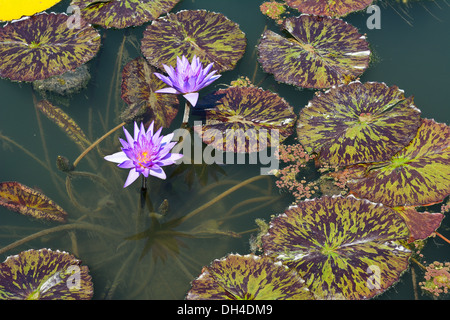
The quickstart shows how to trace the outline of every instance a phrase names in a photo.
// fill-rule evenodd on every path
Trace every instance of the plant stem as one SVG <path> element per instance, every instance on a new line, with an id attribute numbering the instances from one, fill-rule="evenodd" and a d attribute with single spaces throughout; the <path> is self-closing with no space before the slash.
<path id="1" fill-rule="evenodd" d="M 88 153 L 94 148 L 101 142 L 106 138 L 113 133 L 118 129 L 126 125 L 126 122 L 123 122 L 118 125 L 106 133 L 92 144 L 79 155 L 78 158 L 74 161 L 73 165 L 74 169 L 77 165 L 84 157 Z"/>
<path id="2" fill-rule="evenodd" d="M 189 118 L 191 106 L 189 102 L 187 101 L 186 100 L 185 106 L 183 118 L 182 125 L 184 128 L 187 125 Z"/>
<path id="3" fill-rule="evenodd" d="M 436 231 L 434 233 L 438 236 L 445 241 L 450 244 L 450 240 L 445 237 Z"/>

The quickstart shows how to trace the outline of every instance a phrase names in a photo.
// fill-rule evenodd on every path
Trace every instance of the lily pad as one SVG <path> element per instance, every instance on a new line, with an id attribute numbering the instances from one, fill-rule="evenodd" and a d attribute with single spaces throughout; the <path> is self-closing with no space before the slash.
<path id="1" fill-rule="evenodd" d="M 43 11 L 50 8 L 62 0 L 42 0 L 38 1 L 20 0 L 0 0 L 0 21 L 10 21 L 19 19 L 25 16 L 30 16 Z"/>
<path id="2" fill-rule="evenodd" d="M 427 238 L 433 234 L 439 227 L 444 217 L 443 213 L 418 212 L 414 207 L 396 207 L 392 209 L 395 209 L 404 220 L 408 227 L 410 231 L 411 235 L 410 241 L 423 240 Z"/>
<path id="3" fill-rule="evenodd" d="M 194 130 L 201 136 L 204 142 L 219 150 L 243 153 L 256 152 L 281 142 L 294 132 L 296 117 L 291 106 L 282 98 L 275 93 L 255 87 L 230 87 L 230 88 L 218 90 L 204 98 L 202 102 L 207 107 L 206 114 L 206 124 L 202 126 L 195 126 Z"/>
<path id="4" fill-rule="evenodd" d="M 9 257 L 0 265 L 0 300 L 90 300 L 93 295 L 93 286 L 88 267 L 81 265 L 81 261 L 68 253 L 46 249 L 36 250 L 32 249 Z"/>
<path id="5" fill-rule="evenodd" d="M 0 205 L 10 210 L 21 213 L 21 214 L 35 218 L 59 222 L 65 222 L 67 218 L 67 212 L 45 195 L 38 191 L 17 182 L 0 182 Z"/>
<path id="6" fill-rule="evenodd" d="M 363 73 L 368 66 L 370 58 L 370 52 L 369 45 L 364 36 L 360 34 L 356 28 L 342 20 L 325 17 L 320 17 L 308 15 L 302 15 L 285 19 L 283 23 L 283 29 L 289 33 L 288 37 L 280 35 L 270 30 L 264 31 L 257 47 L 258 51 L 258 60 L 265 72 L 273 74 L 277 81 L 305 88 L 328 88 L 355 79 Z"/>
<path id="7" fill-rule="evenodd" d="M 0 76 L 6 78 L 17 81 L 32 81 L 45 79 L 55 75 L 59 75 L 69 70 L 73 70 L 93 58 L 97 53 L 100 47 L 100 34 L 85 21 L 80 19 L 79 28 L 69 28 L 67 14 L 41 13 L 31 17 L 12 22 L 0 29 Z"/>
<path id="8" fill-rule="evenodd" d="M 155 127 L 169 127 L 171 123 L 178 113 L 178 109 L 176 106 L 180 103 L 176 95 L 154 93 L 156 91 L 163 88 L 167 85 L 152 74 L 158 70 L 149 64 L 144 58 L 140 57 L 131 61 L 123 68 L 122 75 L 122 98 L 128 105 L 128 109 L 122 113 L 121 118 L 125 120 L 129 120 L 133 119 L 137 116 L 142 116 L 148 125 L 151 121 L 155 121 Z"/>
<path id="9" fill-rule="evenodd" d="M 414 137 L 421 123 L 420 112 L 415 106 L 412 97 L 406 99 L 402 90 L 395 86 L 389 87 L 383 83 L 370 82 L 366 83 L 356 81 L 349 84 L 335 87 L 324 93 L 319 93 L 301 110 L 297 127 L 297 133 L 299 141 L 309 153 L 318 153 L 321 162 L 336 166 L 345 166 L 360 163 L 375 162 L 388 160 L 397 152 L 406 146 Z"/>
<path id="10" fill-rule="evenodd" d="M 240 58 L 245 54 L 246 42 L 245 34 L 240 30 L 238 25 L 220 13 L 209 12 L 204 10 L 185 10 L 174 14 L 169 14 L 165 17 L 154 21 L 148 26 L 144 32 L 141 47 L 142 53 L 151 64 L 162 70 L 164 65 L 176 66 L 177 57 L 185 56 L 190 62 L 195 56 L 199 57 L 203 65 L 214 63 L 213 70 L 217 70 L 217 73 L 233 69 Z"/>
<path id="11" fill-rule="evenodd" d="M 341 17 L 353 12 L 362 10 L 369 6 L 374 0 L 342 0 L 338 1 L 332 0 L 286 0 L 287 5 L 292 8 L 296 9 L 303 13 L 328 16 L 335 17 Z"/>
<path id="12" fill-rule="evenodd" d="M 99 1 L 91 0 L 72 0 L 71 6 L 80 8 L 82 18 L 93 24 L 106 28 L 115 28 L 120 29 L 132 26 L 139 26 L 151 20 L 157 19 L 159 16 L 168 12 L 180 1 L 178 0 L 103 0 Z"/>
<path id="13" fill-rule="evenodd" d="M 355 177 L 346 183 L 351 191 L 361 197 L 393 207 L 402 206 L 414 206 L 425 205 L 443 201 L 450 193 L 450 127 L 445 124 L 436 122 L 430 119 L 422 119 L 422 123 L 412 141 L 390 159 L 384 162 L 371 164 L 362 164 L 357 167 Z"/>
<path id="14" fill-rule="evenodd" d="M 304 282 L 295 271 L 288 269 L 279 263 L 274 263 L 270 258 L 258 256 L 252 254 L 243 256 L 236 254 L 231 254 L 223 259 L 213 261 L 209 267 L 204 267 L 200 276 L 192 282 L 192 287 L 185 298 L 188 300 L 298 300 L 313 299 L 312 294 L 304 287 Z"/>
<path id="15" fill-rule="evenodd" d="M 408 266 L 408 262 L 411 252 L 401 245 L 401 241 L 409 240 L 409 231 L 402 219 L 395 211 L 382 205 L 351 197 L 333 196 L 304 201 L 272 219 L 268 233 L 261 238 L 263 249 L 265 254 L 282 261 L 289 267 L 295 269 L 304 279 L 307 285 L 316 297 L 323 299 L 367 299 L 383 292 L 399 279 L 400 275 Z"/>

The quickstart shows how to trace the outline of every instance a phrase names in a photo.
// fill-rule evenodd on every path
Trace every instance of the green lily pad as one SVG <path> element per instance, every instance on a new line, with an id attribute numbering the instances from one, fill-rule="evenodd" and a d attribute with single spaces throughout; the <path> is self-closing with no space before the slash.
<path id="1" fill-rule="evenodd" d="M 275 93 L 255 87 L 230 87 L 230 88 L 218 90 L 204 98 L 202 102 L 207 107 L 206 114 L 206 124 L 202 126 L 195 126 L 194 131 L 201 135 L 204 142 L 219 150 L 243 153 L 256 152 L 281 142 L 294 132 L 296 117 L 291 106 L 282 98 Z"/>
<path id="2" fill-rule="evenodd" d="M 304 279 L 306 284 L 317 298 L 326 299 L 367 299 L 383 292 L 399 279 L 400 275 L 408 266 L 408 262 L 411 252 L 401 245 L 401 241 L 409 240 L 409 231 L 402 219 L 395 211 L 382 205 L 350 197 L 335 196 L 303 201 L 272 219 L 268 233 L 261 238 L 264 253 L 272 257 L 283 261 L 287 266 L 296 270 Z"/>
<path id="3" fill-rule="evenodd" d="M 292 8 L 296 9 L 303 13 L 335 17 L 341 17 L 353 12 L 362 10 L 369 6 L 374 0 L 342 0 L 338 1 L 332 0 L 286 0 L 287 5 Z"/>
<path id="4" fill-rule="evenodd" d="M 389 87 L 383 83 L 370 82 L 366 83 L 356 81 L 346 85 L 342 85 L 331 89 L 324 93 L 318 93 L 300 113 L 297 129 L 298 139 L 308 152 L 319 154 L 320 161 L 335 166 L 344 166 L 361 163 L 384 161 L 389 159 L 413 139 L 421 123 L 420 112 L 414 105 L 412 97 L 406 99 L 402 91 L 395 86 Z"/>
<path id="5" fill-rule="evenodd" d="M 32 249 L 9 257 L 0 265 L 0 300 L 90 300 L 93 295 L 93 286 L 88 267 L 81 265 L 81 261 L 66 252 L 54 251 L 47 249 L 36 250 Z"/>
<path id="6" fill-rule="evenodd" d="M 137 116 L 143 117 L 144 122 L 148 125 L 151 121 L 155 121 L 155 127 L 169 127 L 171 123 L 178 113 L 178 107 L 179 101 L 176 95 L 161 94 L 154 92 L 167 86 L 153 74 L 157 69 L 149 64 L 144 58 L 140 57 L 131 61 L 123 68 L 122 75 L 122 98 L 128 105 L 128 109 L 123 112 L 121 116 L 122 120 L 129 120 L 133 119 Z"/>
<path id="7" fill-rule="evenodd" d="M 274 263 L 270 258 L 251 254 L 243 256 L 236 254 L 231 254 L 223 259 L 213 261 L 211 265 L 203 268 L 202 273 L 199 277 L 192 282 L 192 287 L 185 298 L 188 300 L 304 300 L 313 298 L 311 294 L 304 286 L 304 282 L 295 271 L 288 269 L 280 263 Z"/>
<path id="8" fill-rule="evenodd" d="M 148 26 L 144 32 L 141 47 L 141 51 L 151 65 L 163 70 L 163 65 L 176 66 L 177 57 L 185 56 L 190 62 L 195 55 L 200 59 L 203 65 L 214 63 L 213 70 L 217 70 L 217 73 L 233 69 L 240 58 L 245 54 L 246 42 L 245 34 L 240 30 L 238 25 L 220 13 L 209 12 L 204 10 L 184 10 L 174 14 L 169 14 L 165 17 L 154 21 Z"/>
<path id="9" fill-rule="evenodd" d="M 91 23 L 106 28 L 115 28 L 120 29 L 132 26 L 139 26 L 151 20 L 156 20 L 159 16 L 168 12 L 180 1 L 178 0 L 103 0 L 99 1 L 87 0 L 72 0 L 71 6 L 80 8 L 82 18 Z"/>
<path id="10" fill-rule="evenodd" d="M 82 19 L 80 19 L 78 28 L 70 28 L 68 21 L 69 17 L 65 14 L 43 13 L 12 22 L 0 29 L 0 77 L 8 78 L 17 81 L 32 81 L 45 79 L 75 69 L 93 58 L 97 53 L 100 47 L 101 38 L 99 33 Z"/>
<path id="11" fill-rule="evenodd" d="M 427 238 L 433 234 L 439 227 L 444 217 L 443 213 L 418 212 L 414 207 L 396 207 L 392 209 L 395 209 L 404 220 L 408 227 L 410 231 L 411 235 L 410 241 L 423 240 Z"/>
<path id="12" fill-rule="evenodd" d="M 265 72 L 273 74 L 277 81 L 305 88 L 328 88 L 355 79 L 363 73 L 368 66 L 370 58 L 370 49 L 364 35 L 359 34 L 357 29 L 344 21 L 339 19 L 306 15 L 288 18 L 283 23 L 283 29 L 289 33 L 288 37 L 280 35 L 270 30 L 266 30 L 261 36 L 258 46 L 258 60 Z"/>
<path id="13" fill-rule="evenodd" d="M 67 218 L 67 212 L 45 195 L 38 191 L 17 182 L 0 182 L 0 205 L 8 209 L 34 218 L 59 222 L 65 222 Z"/>
<path id="14" fill-rule="evenodd" d="M 428 119 L 422 119 L 422 123 L 412 141 L 390 159 L 384 162 L 371 164 L 362 164 L 357 167 L 355 177 L 346 183 L 351 191 L 361 197 L 393 207 L 402 206 L 414 206 L 425 205 L 443 201 L 450 193 L 450 127 L 445 124 Z"/>

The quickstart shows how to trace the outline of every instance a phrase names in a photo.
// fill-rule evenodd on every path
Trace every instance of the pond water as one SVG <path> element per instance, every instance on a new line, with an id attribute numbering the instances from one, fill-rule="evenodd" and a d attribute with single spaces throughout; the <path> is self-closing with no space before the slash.
<path id="1" fill-rule="evenodd" d="M 119 151 L 118 136 L 123 137 L 121 129 L 104 141 L 79 163 L 77 170 L 101 175 L 107 181 L 108 189 L 94 179 L 82 177 L 72 179 L 72 188 L 76 201 L 71 201 L 66 189 L 66 175 L 56 168 L 56 158 L 61 155 L 73 161 L 83 152 L 51 121 L 35 109 L 33 99 L 40 99 L 39 93 L 34 93 L 30 84 L 0 79 L 0 143 L 0 181 L 15 181 L 40 190 L 66 210 L 69 215 L 69 222 L 85 222 L 91 227 L 55 232 L 33 239 L 2 254 L 1 259 L 24 250 L 46 248 L 70 252 L 88 265 L 94 284 L 94 299 L 183 299 L 190 287 L 190 282 L 200 274 L 203 266 L 231 252 L 245 254 L 250 252 L 249 240 L 257 231 L 256 218 L 270 220 L 271 215 L 281 213 L 293 201 L 288 195 L 279 193 L 273 176 L 260 176 L 260 165 L 227 165 L 211 168 L 207 182 L 203 186 L 195 176 L 191 187 L 186 182 L 189 177 L 187 172 L 162 180 L 149 178 L 149 196 L 155 209 L 166 199 L 170 208 L 160 223 L 174 222 L 177 218 L 189 216 L 173 229 L 189 235 L 175 238 L 160 236 L 151 251 L 141 257 L 147 239 L 131 240 L 124 239 L 150 227 L 152 219 L 148 211 L 140 212 L 140 183 L 136 182 L 126 189 L 121 189 L 128 171 L 116 168 L 102 159 L 103 155 Z M 366 35 L 375 57 L 359 80 L 376 81 L 397 86 L 414 99 L 424 118 L 432 118 L 439 122 L 450 123 L 450 107 L 447 90 L 450 85 L 450 36 L 450 3 L 446 1 L 412 1 L 408 6 L 391 0 L 380 4 L 381 12 L 381 29 L 368 29 L 366 22 L 370 14 L 364 12 L 352 13 L 344 19 Z M 141 55 L 139 47 L 145 26 L 122 30 L 102 30 L 102 46 L 98 55 L 89 63 L 91 79 L 87 87 L 68 99 L 62 97 L 58 104 L 84 131 L 92 142 L 120 123 L 118 116 L 126 105 L 120 98 L 120 74 L 116 68 Z M 234 70 L 226 72 L 205 91 L 223 88 L 239 76 L 246 76 L 264 89 L 276 92 L 292 106 L 297 114 L 314 95 L 315 90 L 303 90 L 276 82 L 272 75 L 264 74 L 256 59 L 256 45 L 265 27 L 278 33 L 278 26 L 259 11 L 260 0 L 182 0 L 171 12 L 187 9 L 203 9 L 222 13 L 240 26 L 247 39 L 247 51 Z M 41 230 L 53 228 L 58 224 L 36 221 L 0 207 L 0 248 Z M 411 270 L 404 273 L 399 283 L 377 298 L 382 299 L 415 299 Z M 450 246 L 438 237 L 429 240 L 423 252 L 427 261 L 450 261 Z M 50 11 L 65 12 L 71 1 L 63 1 Z M 439 232 L 450 237 L 448 220 L 444 219 Z M 172 123 L 173 130 L 181 124 L 182 111 Z M 118 52 L 125 38 L 124 50 L 120 62 Z M 417 282 L 424 276 L 416 266 Z M 244 185 L 233 192 L 229 189 L 240 183 Z M 174 167 L 165 169 L 169 177 Z M 419 298 L 428 299 L 418 289 Z M 180 111 L 185 102 L 180 98 Z"/>

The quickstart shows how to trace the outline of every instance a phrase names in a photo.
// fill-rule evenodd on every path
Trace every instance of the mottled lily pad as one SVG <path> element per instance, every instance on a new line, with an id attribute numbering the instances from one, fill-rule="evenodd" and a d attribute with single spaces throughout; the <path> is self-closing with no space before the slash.
<path id="1" fill-rule="evenodd" d="M 406 99 L 402 91 L 395 86 L 389 87 L 383 83 L 370 82 L 364 83 L 357 81 L 349 84 L 335 87 L 324 93 L 318 93 L 300 113 L 297 129 L 298 139 L 308 152 L 319 154 L 321 162 L 336 166 L 344 166 L 359 163 L 375 162 L 388 160 L 397 152 L 406 146 L 414 137 L 421 123 L 420 112 L 414 105 L 412 97 Z"/>
<path id="2" fill-rule="evenodd" d="M 410 231 L 411 235 L 410 241 L 423 240 L 427 238 L 433 234 L 439 227 L 444 217 L 443 213 L 418 212 L 414 207 L 396 207 L 392 209 L 395 209 L 404 220 L 408 227 Z"/>
<path id="3" fill-rule="evenodd" d="M 19 19 L 25 16 L 30 16 L 43 11 L 50 8 L 62 0 L 42 0 L 38 1 L 22 0 L 0 0 L 0 21 L 10 21 Z"/>
<path id="4" fill-rule="evenodd" d="M 186 10 L 173 14 L 169 14 L 165 17 L 154 21 L 145 29 L 141 46 L 142 53 L 151 64 L 162 70 L 164 65 L 176 66 L 177 57 L 185 56 L 190 62 L 195 56 L 199 57 L 203 65 L 214 63 L 213 70 L 217 70 L 217 73 L 233 69 L 238 61 L 245 53 L 246 43 L 245 34 L 240 30 L 238 25 L 220 13 L 215 13 L 202 10 Z"/>
<path id="5" fill-rule="evenodd" d="M 81 128 L 78 125 L 70 116 L 61 109 L 57 107 L 52 105 L 49 101 L 45 100 L 40 100 L 36 105 L 37 108 L 64 131 L 68 137 L 82 148 L 87 148 L 91 144 Z"/>
<path id="6" fill-rule="evenodd" d="M 202 273 L 199 277 L 192 282 L 192 287 L 185 298 L 188 300 L 304 300 L 313 298 L 311 294 L 304 286 L 304 282 L 295 271 L 288 269 L 280 263 L 274 263 L 271 258 L 258 256 L 252 254 L 243 256 L 236 254 L 231 254 L 223 259 L 213 261 L 211 265 L 203 268 Z"/>
<path id="7" fill-rule="evenodd" d="M 73 70 L 93 58 L 97 53 L 100 47 L 100 34 L 85 21 L 80 19 L 78 28 L 69 28 L 67 14 L 41 13 L 28 18 L 12 22 L 0 29 L 0 76 L 6 78 L 17 81 L 32 81 L 45 79 L 52 76 L 61 74 L 69 70 Z"/>
<path id="8" fill-rule="evenodd" d="M 155 91 L 163 88 L 167 85 L 152 74 L 158 70 L 149 64 L 144 58 L 140 57 L 131 61 L 123 68 L 122 75 L 122 98 L 128 105 L 128 109 L 123 112 L 121 116 L 122 120 L 129 120 L 133 119 L 137 116 L 143 117 L 146 124 L 155 121 L 155 127 L 169 127 L 171 123 L 178 113 L 178 107 L 179 101 L 176 95 L 162 94 L 155 93 Z"/>
<path id="9" fill-rule="evenodd" d="M 382 205 L 350 197 L 335 196 L 303 201 L 272 219 L 268 233 L 261 238 L 264 253 L 283 262 L 289 267 L 297 270 L 316 297 L 326 299 L 367 299 L 381 293 L 398 280 L 401 274 L 408 266 L 408 262 L 411 252 L 401 245 L 401 241 L 409 240 L 409 231 L 402 219 L 395 211 Z"/>
<path id="10" fill-rule="evenodd" d="M 271 146 L 275 146 L 280 143 L 293 133 L 296 117 L 291 106 L 282 98 L 275 93 L 255 87 L 231 87 L 226 89 L 218 90 L 204 98 L 202 102 L 206 108 L 206 124 L 202 126 L 195 126 L 194 130 L 201 135 L 204 142 L 219 150 L 243 153 L 256 152 Z"/>
<path id="11" fill-rule="evenodd" d="M 34 218 L 60 222 L 65 222 L 68 214 L 57 204 L 39 191 L 26 186 L 17 182 L 0 182 L 0 205 L 5 207 L 11 210 Z"/>
<path id="12" fill-rule="evenodd" d="M 93 286 L 88 267 L 81 265 L 81 261 L 68 253 L 46 249 L 34 250 L 32 249 L 7 258 L 4 262 L 0 264 L 0 300 L 90 300 L 93 295 Z"/>
<path id="13" fill-rule="evenodd" d="M 332 0 L 286 0 L 287 5 L 298 10 L 303 13 L 335 17 L 341 17 L 346 15 L 349 13 L 362 10 L 369 6 L 374 0 L 338 0 L 340 1 Z"/>
<path id="14" fill-rule="evenodd" d="M 99 1 L 91 0 L 73 0 L 71 3 L 72 7 L 79 6 L 82 18 L 93 24 L 106 28 L 115 28 L 120 29 L 132 26 L 139 26 L 151 20 L 157 19 L 159 16 L 168 12 L 180 1 L 178 0 L 103 0 Z"/>
<path id="15" fill-rule="evenodd" d="M 364 35 L 359 34 L 357 29 L 344 21 L 339 19 L 306 15 L 288 18 L 283 23 L 283 29 L 289 33 L 288 37 L 280 35 L 270 30 L 264 32 L 258 44 L 258 60 L 265 72 L 273 74 L 277 81 L 305 88 L 329 88 L 335 85 L 348 82 L 355 79 L 363 73 L 368 66 L 370 58 L 370 49 Z"/>
<path id="16" fill-rule="evenodd" d="M 351 191 L 361 197 L 393 207 L 402 206 L 414 206 L 425 205 L 443 201 L 450 193 L 450 127 L 445 124 L 428 119 L 422 119 L 422 123 L 412 141 L 404 148 L 387 161 L 379 163 L 359 165 L 356 171 L 360 171 L 354 178 L 348 181 L 347 185 Z"/>

